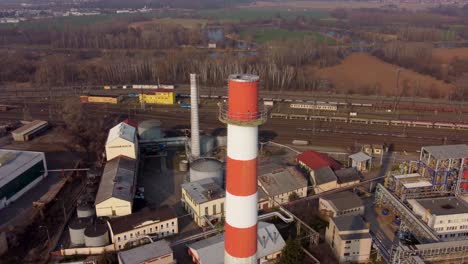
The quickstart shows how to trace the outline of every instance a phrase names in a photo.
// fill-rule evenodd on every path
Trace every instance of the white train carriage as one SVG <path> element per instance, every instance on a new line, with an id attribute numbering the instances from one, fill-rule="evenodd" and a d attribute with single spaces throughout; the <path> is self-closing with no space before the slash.
<path id="1" fill-rule="evenodd" d="M 270 117 L 272 118 L 287 119 L 288 119 L 288 115 L 287 114 L 275 113 L 271 113 Z"/>
<path id="2" fill-rule="evenodd" d="M 332 122 L 341 122 L 346 123 L 348 122 L 348 118 L 344 117 L 331 117 L 328 119 Z"/>
<path id="3" fill-rule="evenodd" d="M 433 127 L 433 123 L 428 121 L 413 121 L 412 124 L 413 127 L 418 127 L 431 128 Z"/>
<path id="4" fill-rule="evenodd" d="M 318 104 L 320 103 L 314 104 L 305 104 L 293 103 L 295 104 L 290 104 L 290 108 L 297 109 L 317 110 L 324 111 L 337 111 L 337 107 L 336 105 L 324 104 Z"/>
<path id="5" fill-rule="evenodd" d="M 350 118 L 349 121 L 349 123 L 367 124 L 369 123 L 369 120 L 368 119 L 356 118 Z"/>
<path id="6" fill-rule="evenodd" d="M 410 126 L 412 125 L 412 121 L 404 120 L 392 120 L 391 123 L 392 126 Z"/>
<path id="7" fill-rule="evenodd" d="M 311 116 L 310 115 L 309 120 L 315 120 L 324 121 L 328 121 L 328 118 L 325 116 Z"/>
<path id="8" fill-rule="evenodd" d="M 290 114 L 289 117 L 289 119 L 294 120 L 298 119 L 307 120 L 309 119 L 307 115 L 300 115 L 294 114 Z"/>
<path id="9" fill-rule="evenodd" d="M 457 129 L 462 130 L 468 130 L 468 124 L 464 123 L 457 123 L 456 126 Z"/>
<path id="10" fill-rule="evenodd" d="M 388 120 L 382 120 L 372 119 L 371 121 L 370 119 L 370 124 L 381 125 L 390 125 L 390 121 Z"/>
<path id="11" fill-rule="evenodd" d="M 456 128 L 456 124 L 455 123 L 443 122 L 435 122 L 434 124 L 434 128 L 447 129 L 454 129 Z"/>

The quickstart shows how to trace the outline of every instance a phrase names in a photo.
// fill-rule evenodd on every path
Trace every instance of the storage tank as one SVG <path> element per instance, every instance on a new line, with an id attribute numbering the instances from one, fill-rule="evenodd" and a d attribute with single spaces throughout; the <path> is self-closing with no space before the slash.
<path id="1" fill-rule="evenodd" d="M 200 140 L 200 146 L 201 154 L 204 155 L 211 152 L 215 147 L 216 139 L 212 136 L 207 135 L 203 135 Z"/>
<path id="2" fill-rule="evenodd" d="M 188 161 L 186 160 L 181 160 L 179 164 L 179 169 L 181 172 L 185 172 L 188 171 Z"/>
<path id="3" fill-rule="evenodd" d="M 138 133 L 141 141 L 150 141 L 159 139 L 164 137 L 164 133 L 162 132 L 161 125 L 161 121 L 153 119 L 149 120 L 146 120 L 142 122 L 138 125 Z"/>
<path id="4" fill-rule="evenodd" d="M 223 164 L 219 160 L 211 158 L 200 158 L 191 162 L 190 169 L 190 180 L 191 182 L 209 178 L 213 178 L 218 184 L 222 184 L 223 180 Z"/>
<path id="5" fill-rule="evenodd" d="M 85 230 L 87 226 L 88 226 L 90 222 L 90 218 L 78 218 L 71 221 L 68 227 L 70 236 L 70 241 L 72 245 L 84 245 L 85 243 Z"/>
<path id="6" fill-rule="evenodd" d="M 96 222 L 87 226 L 84 232 L 84 236 L 85 242 L 86 247 L 100 247 L 105 246 L 109 244 L 109 237 L 107 224 L 102 221 L 96 221 Z"/>
<path id="7" fill-rule="evenodd" d="M 77 206 L 77 217 L 80 218 L 85 218 L 90 217 L 95 215 L 95 211 L 94 207 L 93 207 L 88 204 L 82 204 Z"/>

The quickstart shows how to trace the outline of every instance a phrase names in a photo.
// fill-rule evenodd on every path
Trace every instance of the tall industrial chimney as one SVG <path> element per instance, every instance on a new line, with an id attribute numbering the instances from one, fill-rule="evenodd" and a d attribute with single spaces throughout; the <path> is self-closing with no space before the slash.
<path id="1" fill-rule="evenodd" d="M 231 264 L 250 264 L 257 263 L 257 167 L 258 143 L 258 126 L 266 122 L 266 115 L 258 110 L 258 85 L 259 77 L 255 75 L 230 75 L 229 80 L 228 105 L 220 104 L 219 120 L 227 124 L 227 151 L 226 184 L 226 195 L 225 200 L 226 208 L 225 231 L 225 252 L 224 263 Z"/>
<path id="2" fill-rule="evenodd" d="M 198 102 L 197 78 L 196 74 L 190 74 L 190 83 L 191 105 L 191 155 L 192 159 L 200 158 L 200 142 L 199 125 Z"/>

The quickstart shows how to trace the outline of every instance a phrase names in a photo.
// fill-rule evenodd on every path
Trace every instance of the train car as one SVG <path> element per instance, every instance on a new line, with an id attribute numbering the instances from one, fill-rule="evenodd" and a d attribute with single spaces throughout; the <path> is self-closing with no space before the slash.
<path id="1" fill-rule="evenodd" d="M 466 123 L 457 123 L 455 124 L 457 129 L 462 130 L 468 130 L 468 124 Z"/>
<path id="2" fill-rule="evenodd" d="M 445 122 L 435 122 L 434 124 L 434 128 L 447 129 L 454 129 L 456 128 L 456 124 L 455 123 Z"/>
<path id="3" fill-rule="evenodd" d="M 329 121 L 340 122 L 346 123 L 348 122 L 348 118 L 344 117 L 331 117 L 330 116 Z"/>
<path id="4" fill-rule="evenodd" d="M 0 105 L 0 112 L 4 112 L 9 110 L 9 107 L 5 105 Z"/>
<path id="5" fill-rule="evenodd" d="M 418 127 L 433 128 L 433 122 L 427 121 L 413 121 L 412 124 L 413 127 Z"/>
<path id="6" fill-rule="evenodd" d="M 116 104 L 120 102 L 121 101 L 121 97 L 120 96 L 116 97 L 106 96 L 88 96 L 88 103 L 105 103 Z"/>
<path id="7" fill-rule="evenodd" d="M 388 120 L 384 120 L 372 119 L 371 121 L 370 119 L 370 124 L 383 125 L 390 125 L 390 121 Z"/>
<path id="8" fill-rule="evenodd" d="M 361 105 L 364 107 L 370 107 L 374 106 L 371 104 L 365 103 Z"/>
<path id="9" fill-rule="evenodd" d="M 189 104 L 180 104 L 180 108 L 189 109 L 191 108 L 191 105 Z"/>
<path id="10" fill-rule="evenodd" d="M 325 116 L 311 116 L 310 115 L 309 120 L 317 120 L 322 121 L 326 121 L 329 119 Z"/>
<path id="11" fill-rule="evenodd" d="M 289 114 L 289 119 L 293 120 L 298 119 L 308 120 L 308 116 L 306 115 L 297 115 L 291 114 L 290 116 Z"/>
<path id="12" fill-rule="evenodd" d="M 80 102 L 83 103 L 88 103 L 89 101 L 88 100 L 88 96 L 80 96 Z"/>
<path id="13" fill-rule="evenodd" d="M 349 123 L 367 124 L 369 123 L 369 120 L 368 119 L 356 118 L 350 118 L 349 121 Z"/>
<path id="14" fill-rule="evenodd" d="M 324 104 L 307 104 L 293 103 L 295 104 L 290 104 L 290 108 L 297 109 L 317 110 L 330 111 L 337 111 L 337 107 L 336 105 Z"/>

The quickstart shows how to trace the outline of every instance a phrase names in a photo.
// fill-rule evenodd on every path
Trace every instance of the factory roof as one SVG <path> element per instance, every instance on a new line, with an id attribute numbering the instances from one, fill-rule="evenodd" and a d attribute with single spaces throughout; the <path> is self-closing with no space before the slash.
<path id="1" fill-rule="evenodd" d="M 430 153 L 435 159 L 451 159 L 468 158 L 468 145 L 464 144 L 460 144 L 458 145 L 452 145 L 430 146 L 424 146 L 423 149 Z"/>
<path id="2" fill-rule="evenodd" d="M 110 198 L 115 198 L 127 201 L 132 202 L 134 194 L 134 187 L 136 179 L 136 172 L 137 164 L 136 160 L 120 156 L 107 162 L 104 169 L 97 195 L 96 196 L 95 204 L 98 204 Z"/>
<path id="3" fill-rule="evenodd" d="M 363 201 L 354 193 L 350 191 L 343 191 L 345 192 L 341 192 L 333 194 L 327 195 L 321 198 L 322 199 L 329 201 L 334 208 L 338 211 L 341 211 L 350 209 L 360 207 L 364 205 Z"/>
<path id="4" fill-rule="evenodd" d="M 192 182 L 182 184 L 182 187 L 187 193 L 195 203 L 200 204 L 210 201 L 225 197 L 225 190 L 220 187 L 212 178 L 204 179 Z"/>
<path id="5" fill-rule="evenodd" d="M 106 145 L 118 138 L 121 138 L 127 140 L 127 141 L 135 143 L 136 128 L 130 125 L 123 122 L 120 123 L 109 130 L 108 139 L 107 137 Z"/>
<path id="6" fill-rule="evenodd" d="M 417 203 L 424 208 L 429 210 L 430 214 L 441 215 L 464 214 L 468 214 L 468 207 L 465 202 L 455 197 L 442 197 L 440 198 L 434 198 L 416 199 L 408 200 L 409 204 Z"/>
<path id="7" fill-rule="evenodd" d="M 268 195 L 265 192 L 262 188 L 258 188 L 258 200 L 261 201 L 259 200 L 269 199 Z"/>
<path id="8" fill-rule="evenodd" d="M 342 184 L 343 183 L 347 183 L 357 181 L 359 181 L 361 177 L 359 172 L 356 168 L 352 167 L 351 168 L 347 168 L 334 171 L 337 178 L 338 183 Z"/>
<path id="9" fill-rule="evenodd" d="M 173 208 L 167 206 L 163 206 L 156 210 L 155 209 L 145 208 L 133 214 L 120 217 L 112 218 L 109 221 L 112 228 L 114 234 L 119 234 L 131 230 L 133 230 L 141 226 L 144 226 L 145 222 L 149 224 L 156 222 L 160 222 L 165 221 L 172 219 L 177 219 L 177 215 Z"/>
<path id="10" fill-rule="evenodd" d="M 11 132 L 13 134 L 26 134 L 31 132 L 32 131 L 42 127 L 48 125 L 48 123 L 47 121 L 35 120 L 27 124 L 26 124 Z"/>
<path id="11" fill-rule="evenodd" d="M 309 151 L 305 151 L 297 156 L 298 161 L 303 163 L 312 170 L 316 170 L 321 168 L 324 167 L 329 167 L 334 170 L 337 170 L 341 168 L 341 165 L 337 162 L 328 156 L 328 155 L 310 150 Z"/>
<path id="12" fill-rule="evenodd" d="M 257 259 L 260 259 L 282 250 L 285 246 L 285 242 L 274 224 L 263 222 L 258 222 L 257 245 Z M 199 259 L 199 263 L 204 264 L 220 264 L 224 263 L 224 234 L 219 234 L 213 237 L 193 243 L 188 246 L 191 251 L 196 251 Z"/>
<path id="13" fill-rule="evenodd" d="M 138 122 L 134 120 L 128 119 L 126 119 L 122 122 L 136 128 L 138 128 Z"/>
<path id="14" fill-rule="evenodd" d="M 364 161 L 371 160 L 372 158 L 372 157 L 362 152 L 358 152 L 358 153 L 353 154 L 349 156 L 349 158 L 358 162 L 362 162 Z"/>
<path id="15" fill-rule="evenodd" d="M 44 153 L 38 152 L 22 151 L 12 150 L 0 149 L 0 187 L 4 185 L 10 181 L 18 175 L 18 174 L 23 172 L 24 166 L 30 165 L 31 166 L 35 164 L 30 164 L 31 161 L 38 158 L 44 158 Z"/>
<path id="16" fill-rule="evenodd" d="M 119 259 L 123 264 L 127 264 L 144 263 L 149 260 L 169 255 L 173 253 L 172 248 L 171 250 L 170 243 L 166 240 L 161 240 L 148 244 L 128 250 L 119 252 L 118 255 Z"/>
<path id="17" fill-rule="evenodd" d="M 350 240 L 367 239 L 371 239 L 371 237 L 369 233 L 354 233 L 352 234 L 348 234 L 340 235 L 341 240 Z"/>
<path id="18" fill-rule="evenodd" d="M 337 178 L 335 174 L 330 167 L 326 166 L 328 167 L 323 167 L 319 169 L 315 170 L 314 175 L 314 179 L 315 185 L 319 185 L 331 182 L 337 181 Z"/>
<path id="19" fill-rule="evenodd" d="M 281 168 L 260 176 L 258 180 L 260 184 L 268 195 L 272 196 L 277 196 L 277 195 L 290 192 L 307 187 L 307 181 L 300 171 L 293 167 L 287 168 Z"/>
<path id="20" fill-rule="evenodd" d="M 361 230 L 368 229 L 367 225 L 364 221 L 361 216 L 355 215 L 345 215 L 343 216 L 339 216 L 332 219 L 339 231 L 356 231 Z"/>
<path id="21" fill-rule="evenodd" d="M 420 174 L 418 173 L 413 173 L 409 174 L 397 175 L 392 176 L 396 179 L 414 178 L 420 177 Z"/>

